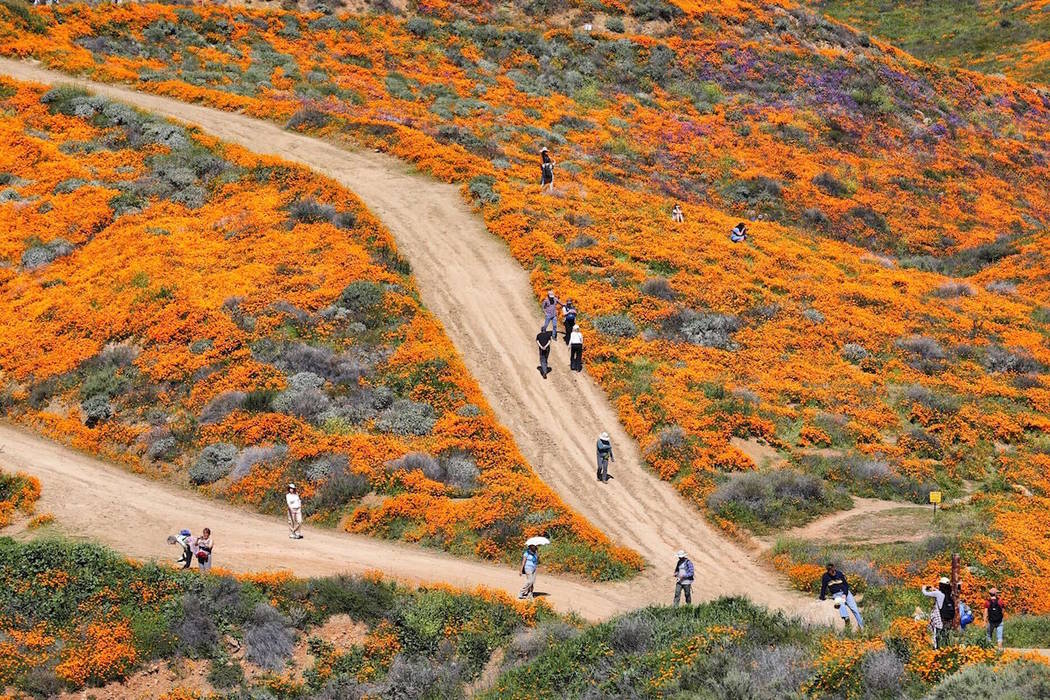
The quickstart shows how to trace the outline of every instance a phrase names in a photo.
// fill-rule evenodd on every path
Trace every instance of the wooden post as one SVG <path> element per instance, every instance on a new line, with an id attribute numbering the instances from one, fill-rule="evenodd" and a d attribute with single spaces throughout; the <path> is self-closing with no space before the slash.
<path id="1" fill-rule="evenodd" d="M 956 607 L 953 625 L 953 629 L 960 629 L 960 616 L 959 611 L 960 595 L 959 573 L 960 567 L 960 558 L 958 553 L 953 553 L 951 567 L 951 587 Z"/>

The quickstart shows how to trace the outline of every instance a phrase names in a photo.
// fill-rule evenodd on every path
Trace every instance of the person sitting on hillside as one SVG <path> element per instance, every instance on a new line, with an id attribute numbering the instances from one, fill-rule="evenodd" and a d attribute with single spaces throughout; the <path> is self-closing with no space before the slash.
<path id="1" fill-rule="evenodd" d="M 737 243 L 745 241 L 747 236 L 747 228 L 746 223 L 740 222 L 732 229 L 730 237 L 732 242 Z"/>
<path id="2" fill-rule="evenodd" d="M 821 583 L 820 600 L 826 600 L 826 596 L 830 592 L 835 603 L 836 608 L 840 615 L 846 628 L 849 629 L 851 625 L 849 616 L 851 612 L 856 619 L 858 630 L 863 630 L 863 620 L 855 599 L 844 574 L 838 570 L 834 563 L 829 562 L 826 566 L 826 571 L 822 577 Z"/>
<path id="3" fill-rule="evenodd" d="M 671 214 L 673 222 L 678 223 L 684 222 L 684 217 L 682 209 L 679 203 L 675 202 L 674 207 L 673 206 Z"/>

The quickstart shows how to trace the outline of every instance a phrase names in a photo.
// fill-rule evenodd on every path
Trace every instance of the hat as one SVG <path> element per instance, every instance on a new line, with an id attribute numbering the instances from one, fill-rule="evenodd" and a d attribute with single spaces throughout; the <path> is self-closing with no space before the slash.
<path id="1" fill-rule="evenodd" d="M 676 557 L 680 559 L 686 557 L 686 553 L 685 551 L 680 549 L 676 553 Z"/>
<path id="2" fill-rule="evenodd" d="M 943 576 L 939 579 L 939 583 L 944 584 L 950 584 L 950 580 L 947 576 Z"/>
<path id="3" fill-rule="evenodd" d="M 288 485 L 288 489 L 296 489 L 296 485 L 293 483 L 289 483 Z"/>
<path id="4" fill-rule="evenodd" d="M 179 534 L 182 536 L 190 536 L 191 534 L 190 530 L 186 529 L 182 529 Z"/>
<path id="5" fill-rule="evenodd" d="M 606 432 L 602 432 L 599 437 L 600 440 L 608 442 L 610 439 L 609 434 Z"/>
<path id="6" fill-rule="evenodd" d="M 548 150 L 548 148 L 544 146 L 545 147 L 541 147 L 541 152 L 547 152 Z"/>

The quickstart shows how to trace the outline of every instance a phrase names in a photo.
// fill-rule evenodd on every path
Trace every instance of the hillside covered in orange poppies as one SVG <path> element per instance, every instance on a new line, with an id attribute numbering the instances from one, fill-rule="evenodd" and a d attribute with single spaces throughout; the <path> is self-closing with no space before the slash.
<path id="1" fill-rule="evenodd" d="M 760 527 L 770 518 L 723 488 L 757 465 L 730 440 L 763 441 L 777 449 L 795 474 L 819 476 L 786 511 L 840 507 L 836 490 L 922 502 L 933 487 L 955 496 L 969 483 L 989 534 L 967 542 L 981 580 L 998 580 L 1030 610 L 1050 611 L 1050 598 L 1023 584 L 1050 572 L 1045 528 L 1050 505 L 1047 366 L 1050 301 L 1045 254 L 1050 208 L 1050 97 L 1027 86 L 931 66 L 807 10 L 785 4 L 743 1 L 730 3 L 607 3 L 602 11 L 534 12 L 534 28 L 511 23 L 488 4 L 421 3 L 409 13 L 351 15 L 155 5 L 57 7 L 23 18 L 4 14 L 0 53 L 38 59 L 51 67 L 286 122 L 288 127 L 379 147 L 457 183 L 532 276 L 537 291 L 552 287 L 577 300 L 585 322 L 588 368 L 616 401 L 622 421 L 645 448 L 650 467 L 724 523 Z M 554 193 L 539 192 L 539 147 L 549 146 L 557 163 Z M 198 357 L 183 349 L 150 361 L 189 369 Z M 727 231 L 739 220 L 752 220 L 748 242 L 731 244 Z M 685 223 L 673 225 L 668 213 L 676 200 L 685 208 Z"/>
<path id="2" fill-rule="evenodd" d="M 413 281 L 388 234 L 350 193 L 304 169 L 256 157 L 180 126 L 69 88 L 51 89 L 0 80 L 0 180 L 0 254 L 6 263 L 0 271 L 0 369 L 5 413 L 41 431 L 144 473 L 281 513 L 285 483 L 300 482 L 309 519 L 383 537 L 419 542 L 465 555 L 498 560 L 516 555 L 521 533 L 557 532 L 565 544 L 551 548 L 551 566 L 599 579 L 621 577 L 639 566 L 638 556 L 612 546 L 537 479 L 487 405 L 438 323 L 420 305 Z"/>

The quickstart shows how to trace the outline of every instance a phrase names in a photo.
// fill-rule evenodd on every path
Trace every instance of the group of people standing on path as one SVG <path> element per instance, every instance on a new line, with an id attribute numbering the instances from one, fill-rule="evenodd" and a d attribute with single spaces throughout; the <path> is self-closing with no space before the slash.
<path id="1" fill-rule="evenodd" d="M 550 372 L 549 359 L 552 342 L 557 341 L 558 329 L 558 313 L 561 308 L 564 326 L 563 338 L 570 351 L 570 370 L 580 372 L 583 366 L 583 332 L 576 323 L 577 313 L 573 300 L 567 299 L 564 303 L 557 298 L 552 290 L 548 292 L 542 303 L 544 322 L 536 338 L 539 354 L 539 364 L 537 368 L 545 380 Z"/>
<path id="2" fill-rule="evenodd" d="M 934 599 L 932 608 L 928 614 L 916 607 L 915 620 L 928 620 L 933 650 L 941 648 L 949 643 L 949 632 L 953 628 L 957 614 L 961 630 L 974 621 L 973 612 L 965 602 L 957 601 L 949 577 L 941 577 L 936 587 L 922 585 L 921 590 L 923 595 Z M 820 600 L 825 600 L 830 593 L 847 630 L 851 627 L 850 614 L 855 619 L 859 630 L 863 630 L 864 624 L 859 608 L 845 576 L 834 564 L 829 562 L 821 582 Z M 990 587 L 983 603 L 983 613 L 987 641 L 992 644 L 993 638 L 999 649 L 1003 648 L 1003 625 L 1005 617 L 1005 607 L 996 588 Z"/>

